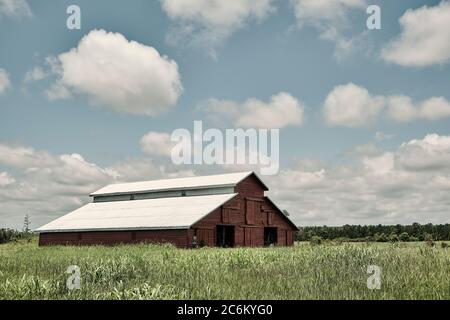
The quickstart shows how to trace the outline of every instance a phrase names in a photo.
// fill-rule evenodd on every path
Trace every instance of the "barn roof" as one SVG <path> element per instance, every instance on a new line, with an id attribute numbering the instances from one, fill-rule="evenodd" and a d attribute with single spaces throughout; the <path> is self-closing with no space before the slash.
<path id="1" fill-rule="evenodd" d="M 195 189 L 221 187 L 233 187 L 244 179 L 251 175 L 254 175 L 264 187 L 268 191 L 267 187 L 263 182 L 255 173 L 251 171 L 241 172 L 225 174 L 180 178 L 147 181 L 115 184 L 108 185 L 90 194 L 90 196 L 109 195 L 150 192 L 172 190 Z"/>
<path id="2" fill-rule="evenodd" d="M 163 198 L 133 201 L 122 201 L 90 203 L 39 228 L 36 232 L 58 232 L 81 231 L 149 230 L 168 229 L 186 229 L 197 222 L 205 216 L 236 196 L 236 194 L 224 194 L 222 195 L 213 195 L 189 197 L 183 197 Z"/>

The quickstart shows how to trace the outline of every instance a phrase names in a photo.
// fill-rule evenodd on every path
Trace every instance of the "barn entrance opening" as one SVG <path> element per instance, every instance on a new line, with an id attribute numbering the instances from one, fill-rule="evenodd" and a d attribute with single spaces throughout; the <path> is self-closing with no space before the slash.
<path id="1" fill-rule="evenodd" d="M 222 225 L 217 225 L 216 232 L 216 245 L 219 247 L 223 247 L 227 248 L 234 247 L 234 226 Z"/>
<path id="2" fill-rule="evenodd" d="M 277 228 L 275 227 L 265 227 L 264 230 L 264 245 L 267 246 L 276 245 L 277 243 Z"/>

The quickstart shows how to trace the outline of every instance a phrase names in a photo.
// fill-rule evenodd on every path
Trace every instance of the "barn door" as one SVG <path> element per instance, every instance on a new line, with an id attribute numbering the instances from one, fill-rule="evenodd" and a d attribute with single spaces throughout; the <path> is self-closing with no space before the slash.
<path id="1" fill-rule="evenodd" d="M 214 234 L 213 230 L 209 229 L 197 229 L 197 240 L 199 245 L 202 246 L 213 246 L 214 244 Z"/>
<path id="2" fill-rule="evenodd" d="M 286 232 L 286 245 L 290 246 L 291 245 L 293 244 L 293 236 L 292 231 L 288 230 Z"/>
<path id="3" fill-rule="evenodd" d="M 254 235 L 253 228 L 244 228 L 244 242 L 245 246 L 252 246 L 254 242 L 252 238 L 253 238 L 253 233 Z"/>

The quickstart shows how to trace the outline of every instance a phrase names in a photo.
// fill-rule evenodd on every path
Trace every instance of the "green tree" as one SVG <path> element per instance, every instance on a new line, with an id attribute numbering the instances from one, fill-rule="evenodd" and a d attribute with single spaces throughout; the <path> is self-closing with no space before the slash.
<path id="1" fill-rule="evenodd" d="M 399 240 L 399 238 L 397 234 L 395 233 L 391 233 L 389 236 L 389 241 L 394 242 L 398 242 Z"/>
<path id="2" fill-rule="evenodd" d="M 402 232 L 399 236 L 399 240 L 405 242 L 409 241 L 410 239 L 410 237 L 408 233 L 406 232 Z"/>

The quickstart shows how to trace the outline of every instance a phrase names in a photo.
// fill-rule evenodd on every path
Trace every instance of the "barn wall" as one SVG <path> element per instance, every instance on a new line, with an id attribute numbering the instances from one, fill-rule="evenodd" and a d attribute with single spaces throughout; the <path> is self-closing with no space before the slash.
<path id="1" fill-rule="evenodd" d="M 121 244 L 140 243 L 165 243 L 169 242 L 172 243 L 178 247 L 187 247 L 189 242 L 188 243 L 189 231 L 187 230 L 156 230 L 140 231 L 112 231 L 90 232 L 68 232 L 46 233 L 41 233 L 39 236 L 39 245 L 94 245 L 98 244 L 109 245 Z"/>
<path id="2" fill-rule="evenodd" d="M 240 194 L 207 216 L 192 227 L 192 235 L 197 235 L 197 241 L 203 243 L 208 246 L 215 246 L 216 242 L 216 225 L 235 225 L 235 247 L 246 246 L 255 247 L 264 245 L 264 227 L 277 227 L 277 241 L 278 245 L 293 245 L 293 233 L 295 229 L 271 202 L 264 197 L 264 188 L 255 176 L 250 176 L 244 180 L 235 187 L 235 192 Z M 188 241 L 193 241 L 191 236 Z"/>

